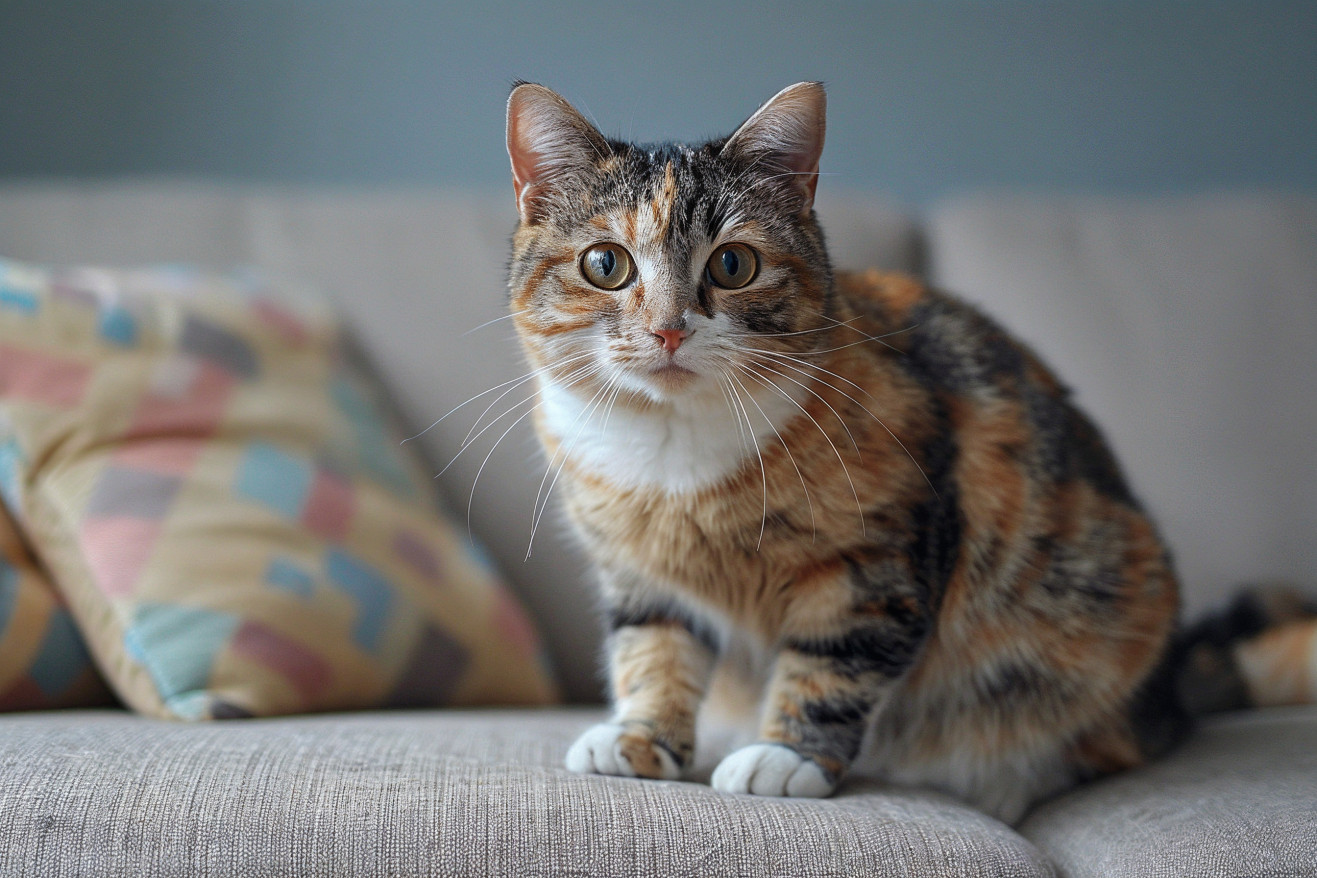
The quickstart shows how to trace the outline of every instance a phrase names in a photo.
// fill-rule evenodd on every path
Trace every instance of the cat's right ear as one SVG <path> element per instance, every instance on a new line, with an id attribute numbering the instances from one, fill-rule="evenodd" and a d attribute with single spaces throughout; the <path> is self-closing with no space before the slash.
<path id="1" fill-rule="evenodd" d="M 800 211 L 807 212 L 812 208 L 818 182 L 820 157 L 824 145 L 826 122 L 826 95 L 822 82 L 801 82 L 784 89 L 767 102 L 732 134 L 723 147 L 724 154 L 742 154 L 784 179 L 798 195 Z"/>
<path id="2" fill-rule="evenodd" d="M 563 98 L 549 88 L 533 83 L 520 83 L 513 90 L 508 100 L 506 137 L 518 210 L 524 223 L 533 223 L 542 219 L 541 206 L 543 196 L 555 186 L 589 173 L 597 161 L 609 155 L 611 150 L 602 134 Z"/>

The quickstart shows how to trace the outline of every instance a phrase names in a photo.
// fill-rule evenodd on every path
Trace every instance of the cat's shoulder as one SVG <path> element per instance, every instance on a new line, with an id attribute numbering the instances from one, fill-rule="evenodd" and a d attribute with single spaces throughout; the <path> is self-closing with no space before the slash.
<path id="1" fill-rule="evenodd" d="M 916 376 L 924 387 L 971 396 L 1014 396 L 1033 391 L 1058 400 L 1069 398 L 1069 389 L 1029 346 L 976 304 L 927 284 L 912 275 L 871 269 L 858 273 L 837 272 L 835 289 L 842 300 L 841 310 L 854 320 L 853 326 L 883 344 L 880 351 L 893 351 L 901 368 Z"/>
<path id="2" fill-rule="evenodd" d="M 863 311 L 876 306 L 890 313 L 907 313 L 930 296 L 936 296 L 928 286 L 913 276 L 905 273 L 874 269 L 859 272 L 839 271 L 836 275 L 836 285 L 838 293 L 852 304 L 861 306 Z"/>

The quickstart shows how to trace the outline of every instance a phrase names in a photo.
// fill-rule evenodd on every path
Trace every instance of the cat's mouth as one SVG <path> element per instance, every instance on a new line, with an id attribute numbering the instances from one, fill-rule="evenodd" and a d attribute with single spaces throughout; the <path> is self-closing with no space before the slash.
<path id="1" fill-rule="evenodd" d="M 666 392 L 683 388 L 699 377 L 698 373 L 669 360 L 646 371 L 647 377 Z"/>

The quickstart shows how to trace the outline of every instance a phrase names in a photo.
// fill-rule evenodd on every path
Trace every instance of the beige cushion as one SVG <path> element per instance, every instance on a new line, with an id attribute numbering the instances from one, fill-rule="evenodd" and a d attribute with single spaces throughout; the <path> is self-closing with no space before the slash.
<path id="1" fill-rule="evenodd" d="M 0 443 L 10 450 L 0 496 L 65 597 L 100 667 L 125 702 L 139 711 L 178 720 L 390 705 L 543 704 L 554 690 L 524 613 L 479 552 L 436 510 L 427 478 L 384 413 L 377 388 L 354 364 L 333 311 L 297 285 L 245 273 L 227 276 L 177 269 L 42 268 L 0 259 Z"/>
<path id="2" fill-rule="evenodd" d="M 0 874 L 175 876 L 206 878 L 429 876 L 482 878 L 536 876 L 691 878 L 718 876 L 974 878 L 1048 876 L 1052 872 L 1031 844 L 1001 824 L 940 796 L 858 784 L 829 800 L 785 800 L 717 794 L 707 786 L 573 775 L 559 766 L 569 742 L 599 715 L 559 709 L 549 712 L 362 714 L 185 726 L 114 713 L 77 713 L 0 719 Z"/>

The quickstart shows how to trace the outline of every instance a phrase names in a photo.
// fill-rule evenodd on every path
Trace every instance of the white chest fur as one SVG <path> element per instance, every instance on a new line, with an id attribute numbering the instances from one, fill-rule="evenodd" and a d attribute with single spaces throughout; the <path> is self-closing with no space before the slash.
<path id="1" fill-rule="evenodd" d="M 757 461 L 758 449 L 775 439 L 784 425 L 803 410 L 796 398 L 770 388 L 738 389 L 739 397 L 705 394 L 676 399 L 672 403 L 642 411 L 597 405 L 551 382 L 544 382 L 541 389 L 546 427 L 561 441 L 561 452 L 571 457 L 575 465 L 604 477 L 623 488 L 652 488 L 678 494 L 711 486 L 734 474 L 748 461 Z"/>

